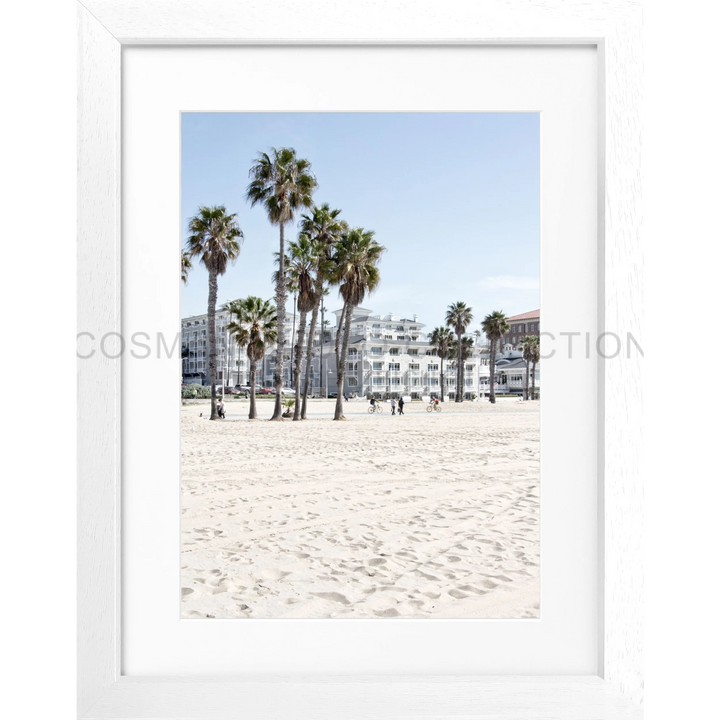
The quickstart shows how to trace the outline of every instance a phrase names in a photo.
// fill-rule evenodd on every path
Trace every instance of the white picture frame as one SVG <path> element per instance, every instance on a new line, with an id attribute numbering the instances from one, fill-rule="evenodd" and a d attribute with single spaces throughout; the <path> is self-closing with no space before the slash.
<path id="1" fill-rule="evenodd" d="M 85 718 L 197 718 L 254 717 L 311 718 L 399 717 L 598 718 L 640 717 L 642 690 L 642 526 L 640 357 L 637 353 L 600 364 L 598 383 L 600 572 L 601 642 L 600 677 L 372 677 L 245 680 L 241 678 L 127 677 L 120 672 L 120 531 L 121 363 L 99 354 L 78 366 L 78 716 Z M 78 8 L 78 328 L 99 336 L 121 330 L 121 46 L 143 44 L 558 44 L 595 46 L 600 60 L 598 233 L 599 327 L 627 332 L 641 340 L 642 267 L 639 163 L 641 78 L 640 51 L 641 11 L 633 2 L 590 2 L 579 6 L 556 0 L 531 5 L 521 0 L 446 3 L 441 12 L 427 0 L 414 3 L 410 14 L 405 6 L 380 6 L 361 0 L 350 6 L 322 2 L 298 4 L 285 0 L 271 4 L 214 0 L 203 2 L 153 0 L 137 5 L 127 0 L 85 0 Z"/>

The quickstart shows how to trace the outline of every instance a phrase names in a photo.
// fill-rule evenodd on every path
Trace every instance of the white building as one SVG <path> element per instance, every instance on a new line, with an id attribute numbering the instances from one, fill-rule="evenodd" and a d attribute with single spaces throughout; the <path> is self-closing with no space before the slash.
<path id="1" fill-rule="evenodd" d="M 344 393 L 375 397 L 409 396 L 414 399 L 426 396 L 440 395 L 440 360 L 430 342 L 426 327 L 414 314 L 412 318 L 402 318 L 393 314 L 375 315 L 366 308 L 355 308 L 352 320 L 344 387 Z M 336 326 L 330 329 L 321 348 L 318 340 L 313 352 L 310 381 L 315 394 L 323 395 L 325 384 L 329 393 L 338 392 L 334 342 L 341 310 L 333 312 L 336 317 Z M 465 377 L 464 398 L 469 399 L 485 396 L 489 391 L 489 343 L 482 337 L 465 362 Z M 496 372 L 496 393 L 521 393 L 524 386 L 525 361 L 508 358 L 499 362 Z M 445 397 L 453 400 L 457 391 L 456 362 L 446 359 L 444 363 Z M 535 387 L 539 387 L 538 373 Z"/>
<path id="2" fill-rule="evenodd" d="M 429 342 L 429 335 L 415 314 L 412 319 L 399 317 L 393 314 L 375 315 L 368 309 L 356 308 L 353 314 L 345 377 L 344 392 L 349 395 L 388 397 L 403 395 L 418 398 L 440 394 L 440 360 Z M 335 339 L 342 310 L 328 314 L 335 316 L 335 325 L 326 325 L 324 341 L 320 342 L 320 318 L 313 345 L 309 386 L 314 396 L 337 393 L 337 372 L 335 356 Z M 207 315 L 182 319 L 183 381 L 207 383 Z M 218 384 L 227 377 L 229 386 L 249 383 L 249 363 L 244 352 L 227 333 L 228 313 L 219 310 L 216 316 L 217 363 Z M 484 338 L 474 339 L 476 345 L 465 362 L 464 398 L 469 399 L 486 396 L 489 391 L 489 345 Z M 497 360 L 495 393 L 521 393 L 524 387 L 525 362 L 517 353 L 509 351 Z M 256 383 L 269 388 L 274 384 L 275 348 L 271 348 L 258 368 Z M 444 363 L 445 397 L 451 400 L 455 399 L 457 377 L 455 361 L 446 359 Z M 284 386 L 292 387 L 290 362 L 293 314 L 286 316 L 286 338 Z M 539 387 L 539 373 L 536 371 L 536 388 Z M 310 313 L 306 325 L 309 331 Z M 302 383 L 305 365 L 303 360 Z"/>
<path id="3" fill-rule="evenodd" d="M 183 382 L 194 382 L 206 385 L 210 384 L 208 361 L 207 314 L 182 318 L 181 325 L 182 370 Z M 229 312 L 219 309 L 216 313 L 217 383 L 229 386 L 249 384 L 249 362 L 244 348 L 239 348 L 233 337 L 228 334 L 227 327 L 231 319 Z M 275 361 L 273 347 L 263 361 L 258 364 L 256 383 L 268 387 L 273 386 Z M 291 371 L 289 366 L 290 344 L 292 340 L 294 319 L 296 330 L 299 317 L 288 312 L 285 321 L 285 334 L 287 344 L 285 354 L 285 385 L 290 386 Z M 319 327 L 315 335 L 319 339 Z M 306 334 L 309 330 L 309 318 Z"/>

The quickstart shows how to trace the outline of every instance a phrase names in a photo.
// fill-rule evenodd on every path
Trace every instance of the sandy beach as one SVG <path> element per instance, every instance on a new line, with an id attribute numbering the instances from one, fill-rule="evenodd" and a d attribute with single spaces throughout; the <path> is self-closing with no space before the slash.
<path id="1" fill-rule="evenodd" d="M 486 402 L 444 403 L 442 413 L 427 413 L 425 403 L 406 403 L 404 416 L 391 416 L 389 402 L 381 415 L 368 415 L 366 400 L 346 402 L 346 422 L 332 422 L 333 401 L 312 401 L 306 422 L 267 422 L 273 408 L 270 400 L 258 400 L 259 420 L 247 421 L 248 401 L 228 401 L 225 421 L 209 422 L 210 401 L 199 401 L 182 406 L 182 618 L 538 618 L 540 587 L 539 574 L 539 402 L 526 403 L 503 399 L 493 406 Z"/>

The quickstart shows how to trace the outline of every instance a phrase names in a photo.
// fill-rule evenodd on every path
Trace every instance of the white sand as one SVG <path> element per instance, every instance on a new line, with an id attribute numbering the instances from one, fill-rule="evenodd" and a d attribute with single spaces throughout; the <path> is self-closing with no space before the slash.
<path id="1" fill-rule="evenodd" d="M 367 401 L 347 402 L 345 423 L 330 420 L 335 401 L 312 401 L 310 411 L 314 417 L 303 422 L 247 421 L 248 402 L 229 401 L 227 420 L 212 423 L 198 414 L 209 415 L 209 400 L 182 407 L 182 616 L 190 618 L 390 618 L 522 618 L 539 616 L 539 404 L 500 400 L 494 407 L 487 403 L 444 403 L 443 412 L 428 414 L 421 403 L 406 404 L 406 417 L 391 417 L 388 402 L 381 416 L 367 414 Z M 261 400 L 258 406 L 262 418 L 271 416 L 272 400 Z"/>

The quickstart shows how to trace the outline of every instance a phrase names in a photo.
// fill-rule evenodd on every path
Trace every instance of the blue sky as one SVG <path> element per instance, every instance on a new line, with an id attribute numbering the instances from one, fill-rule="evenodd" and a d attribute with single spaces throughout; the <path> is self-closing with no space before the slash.
<path id="1" fill-rule="evenodd" d="M 473 330 L 487 313 L 497 309 L 511 315 L 539 308 L 539 114 L 527 113 L 184 113 L 182 117 L 182 228 L 201 205 L 223 205 L 236 214 L 245 237 L 239 259 L 219 281 L 219 303 L 253 294 L 269 299 L 274 297 L 271 275 L 274 269 L 273 252 L 279 248 L 278 228 L 270 225 L 261 207 L 250 208 L 244 197 L 250 167 L 258 151 L 281 146 L 294 147 L 299 156 L 310 160 L 319 184 L 314 200 L 339 208 L 349 224 L 374 230 L 376 239 L 387 248 L 380 265 L 382 283 L 362 305 L 376 312 L 411 317 L 414 312 L 431 328 L 443 323 L 447 304 L 462 299 L 474 309 Z M 182 315 L 203 314 L 207 306 L 207 273 L 196 260 L 187 286 L 182 288 Z M 332 288 L 325 305 L 331 312 L 342 307 L 336 290 Z M 286 227 L 286 240 L 297 237 L 296 226 Z"/>

